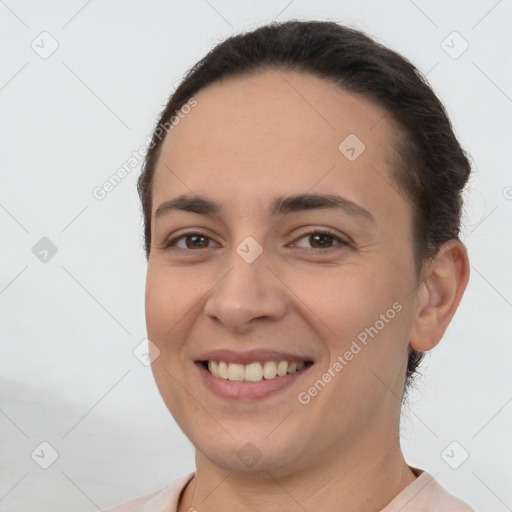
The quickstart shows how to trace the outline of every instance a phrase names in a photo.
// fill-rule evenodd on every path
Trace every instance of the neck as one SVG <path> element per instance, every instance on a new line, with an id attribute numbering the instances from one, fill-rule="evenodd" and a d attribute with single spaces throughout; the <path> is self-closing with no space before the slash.
<path id="1" fill-rule="evenodd" d="M 182 512 L 191 510 L 215 512 L 234 510 L 269 512 L 291 512 L 299 508 L 327 512 L 339 511 L 342 502 L 344 512 L 375 512 L 384 508 L 390 501 L 415 480 L 416 476 L 405 462 L 397 439 L 378 440 L 370 444 L 367 439 L 352 442 L 336 451 L 332 446 L 324 455 L 316 457 L 314 462 L 305 469 L 292 468 L 275 470 L 271 469 L 249 474 L 229 471 L 214 464 L 200 452 L 196 452 L 196 474 L 184 491 L 177 511 Z"/>

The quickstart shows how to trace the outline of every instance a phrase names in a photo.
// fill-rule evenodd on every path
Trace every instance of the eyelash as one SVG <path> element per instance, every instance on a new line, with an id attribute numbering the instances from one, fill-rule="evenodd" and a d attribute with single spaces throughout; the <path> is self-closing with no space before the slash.
<path id="1" fill-rule="evenodd" d="M 326 235 L 336 240 L 338 243 L 331 247 L 325 248 L 308 248 L 298 247 L 302 249 L 314 251 L 329 252 L 338 248 L 348 247 L 351 244 L 328 230 L 311 230 L 300 234 L 296 240 L 298 241 L 306 237 L 314 235 Z M 165 250 L 182 251 L 186 252 L 197 251 L 203 249 L 209 249 L 209 247 L 196 249 L 184 249 L 176 246 L 176 243 L 183 238 L 198 236 L 211 240 L 211 238 L 204 233 L 195 231 L 182 234 L 165 242 L 163 247 Z"/>

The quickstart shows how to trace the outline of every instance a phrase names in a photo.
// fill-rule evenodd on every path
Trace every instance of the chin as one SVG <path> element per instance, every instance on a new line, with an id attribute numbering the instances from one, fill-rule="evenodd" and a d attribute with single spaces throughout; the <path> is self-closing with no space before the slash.
<path id="1" fill-rule="evenodd" d="M 228 471 L 240 474 L 254 475 L 260 473 L 271 473 L 282 469 L 286 467 L 295 467 L 296 454 L 290 454 L 291 447 L 284 447 L 279 452 L 271 451 L 269 447 L 254 443 L 249 441 L 244 443 L 234 439 L 230 447 L 211 446 L 204 449 L 195 448 L 213 464 Z"/>
<path id="2" fill-rule="evenodd" d="M 274 434 L 268 435 L 276 425 L 272 425 L 265 429 L 263 434 L 255 436 L 254 429 L 249 433 L 233 429 L 226 428 L 233 437 L 220 428 L 215 430 L 215 434 L 222 430 L 222 434 L 217 437 L 212 436 L 205 437 L 203 429 L 196 437 L 192 431 L 189 435 L 185 432 L 198 453 L 198 455 L 206 458 L 213 464 L 225 470 L 242 474 L 249 474 L 253 475 L 262 472 L 274 472 L 288 468 L 298 469 L 299 459 L 303 453 L 304 437 L 300 435 L 296 438 L 283 429 L 279 436 L 276 431 L 275 439 L 270 439 Z"/>

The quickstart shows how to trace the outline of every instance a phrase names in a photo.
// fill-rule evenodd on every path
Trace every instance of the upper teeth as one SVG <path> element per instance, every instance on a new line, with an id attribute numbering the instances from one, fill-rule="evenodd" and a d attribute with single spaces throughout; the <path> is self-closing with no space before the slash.
<path id="1" fill-rule="evenodd" d="M 289 363 L 286 361 L 268 361 L 264 363 L 254 362 L 246 365 L 233 363 L 227 363 L 223 361 L 208 361 L 208 369 L 214 376 L 228 380 L 257 382 L 263 379 L 271 379 L 277 376 L 283 376 L 288 373 L 292 373 L 304 369 L 305 362 L 293 362 Z"/>

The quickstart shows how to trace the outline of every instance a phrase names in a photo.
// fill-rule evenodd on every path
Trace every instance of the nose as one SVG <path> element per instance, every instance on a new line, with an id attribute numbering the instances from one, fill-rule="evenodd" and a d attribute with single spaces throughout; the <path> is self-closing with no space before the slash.
<path id="1" fill-rule="evenodd" d="M 276 277 L 276 271 L 269 267 L 269 260 L 266 256 L 265 250 L 252 262 L 243 258 L 234 249 L 231 254 L 226 258 L 222 273 L 223 277 L 217 282 L 205 303 L 204 310 L 207 317 L 233 331 L 240 333 L 253 329 L 257 323 L 277 321 L 285 315 L 289 304 L 289 298 L 286 287 L 281 280 Z"/>

